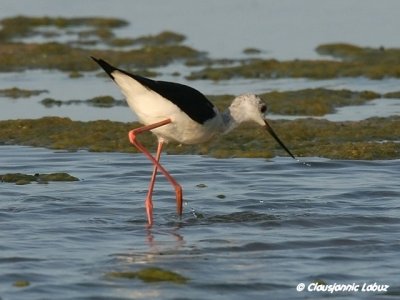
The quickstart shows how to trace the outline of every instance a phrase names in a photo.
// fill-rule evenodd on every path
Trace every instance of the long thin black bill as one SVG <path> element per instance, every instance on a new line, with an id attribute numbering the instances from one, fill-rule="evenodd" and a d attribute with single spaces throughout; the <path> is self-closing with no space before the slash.
<path id="1" fill-rule="evenodd" d="M 264 120 L 266 129 L 271 135 L 279 144 L 292 158 L 297 160 L 296 158 L 284 144 L 279 138 L 269 124 L 266 120 Z"/>

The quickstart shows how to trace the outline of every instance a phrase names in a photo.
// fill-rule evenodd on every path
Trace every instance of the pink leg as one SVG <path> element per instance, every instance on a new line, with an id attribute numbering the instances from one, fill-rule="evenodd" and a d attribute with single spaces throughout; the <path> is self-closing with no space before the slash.
<path id="1" fill-rule="evenodd" d="M 180 185 L 176 181 L 164 168 L 159 162 L 159 157 L 161 153 L 162 145 L 159 144 L 157 152 L 157 156 L 155 159 L 148 150 L 137 140 L 136 136 L 141 133 L 145 131 L 149 131 L 156 128 L 170 123 L 172 121 L 169 119 L 163 121 L 152 124 L 135 129 L 130 131 L 128 134 L 130 142 L 140 151 L 144 153 L 147 157 L 154 165 L 153 175 L 150 184 L 148 195 L 146 199 L 146 206 L 148 222 L 150 225 L 153 223 L 152 214 L 152 209 L 151 196 L 157 170 L 160 170 L 175 189 L 177 206 L 177 212 L 180 216 L 182 213 L 182 189 Z M 147 200 L 149 197 L 150 194 L 150 201 Z"/>
<path id="2" fill-rule="evenodd" d="M 153 223 L 153 218 L 152 214 L 153 208 L 152 199 L 152 195 L 154 187 L 156 177 L 158 168 L 157 169 L 157 165 L 154 165 L 154 167 L 148 191 L 145 202 L 146 211 L 147 215 L 148 223 L 151 224 Z M 160 157 L 163 145 L 164 142 L 161 139 L 158 143 L 157 153 L 155 158 L 158 163 L 159 163 L 160 159 Z"/>

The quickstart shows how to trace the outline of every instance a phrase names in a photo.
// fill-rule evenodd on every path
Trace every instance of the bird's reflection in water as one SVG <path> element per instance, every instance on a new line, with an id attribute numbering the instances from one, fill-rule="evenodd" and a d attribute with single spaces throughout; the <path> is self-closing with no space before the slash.
<path id="1" fill-rule="evenodd" d="M 154 226 L 147 225 L 145 231 L 146 229 L 146 242 L 149 247 L 149 252 L 155 255 L 160 255 L 174 253 L 183 247 L 185 243 L 184 237 L 180 231 L 183 223 L 175 223 L 174 227 L 166 228 Z"/>

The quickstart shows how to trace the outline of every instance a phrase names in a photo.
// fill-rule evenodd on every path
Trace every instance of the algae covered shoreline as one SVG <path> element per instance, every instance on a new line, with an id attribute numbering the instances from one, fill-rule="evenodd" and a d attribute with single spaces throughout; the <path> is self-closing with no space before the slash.
<path id="1" fill-rule="evenodd" d="M 334 159 L 376 160 L 381 159 L 396 159 L 400 157 L 400 116 L 387 118 L 373 118 L 356 122 L 333 122 L 315 119 L 283 120 L 269 121 L 275 130 L 293 153 L 299 157 L 322 157 Z M 74 151 L 82 149 L 97 152 L 137 152 L 129 143 L 127 136 L 128 131 L 141 125 L 137 123 L 124 123 L 101 120 L 88 122 L 74 121 L 67 118 L 45 117 L 40 119 L 24 120 L 12 120 L 0 121 L 0 144 L 7 145 L 14 144 Z M 171 142 L 165 149 L 168 154 L 186 154 L 207 155 L 220 158 L 233 157 L 246 157 L 269 158 L 276 156 L 286 156 L 284 152 L 269 135 L 260 128 L 249 125 L 244 125 L 233 132 L 201 145 L 179 145 Z M 155 149 L 155 137 L 149 133 L 140 136 L 142 143 L 154 152 Z"/>
<path id="2" fill-rule="evenodd" d="M 186 37 L 179 33 L 165 30 L 156 34 L 131 37 L 117 35 L 116 30 L 125 27 L 129 24 L 125 19 L 94 17 L 67 18 L 46 16 L 42 17 L 15 16 L 0 20 L 0 72 L 17 72 L 35 69 L 64 71 L 70 76 L 64 80 L 85 80 L 85 76 L 95 76 L 91 72 L 99 70 L 88 56 L 99 56 L 122 68 L 150 77 L 159 76 L 166 72 L 159 68 L 176 62 L 184 66 L 186 74 L 173 73 L 179 83 L 181 77 L 190 80 L 233 80 L 237 78 L 308 78 L 312 80 L 360 76 L 380 80 L 387 78 L 400 78 L 400 49 L 380 47 L 373 48 L 341 43 L 317 45 L 316 51 L 322 58 L 317 60 L 298 59 L 282 61 L 263 57 L 263 50 L 247 47 L 243 51 L 248 58 L 210 58 L 207 52 L 193 48 L 184 44 Z M 353 122 L 332 122 L 320 119 L 308 118 L 288 121 L 284 120 L 270 121 L 280 137 L 297 156 L 317 156 L 339 159 L 394 159 L 400 157 L 400 116 L 386 118 L 374 118 Z M 0 120 L 0 144 L 26 145 L 56 149 L 100 151 L 109 152 L 132 152 L 136 151 L 128 142 L 127 133 L 130 129 L 141 126 L 137 123 L 124 123 L 101 120 L 88 122 L 73 121 L 67 118 L 53 117 L 45 117 L 37 119 Z M 367 90 L 357 91 L 322 88 L 309 89 L 305 88 L 300 90 L 260 92 L 260 96 L 266 101 L 271 114 L 312 117 L 319 117 L 334 112 L 339 107 L 364 104 L 373 99 L 386 98 L 400 99 L 399 89 L 386 93 L 379 93 Z M 286 154 L 263 130 L 250 126 L 243 126 L 230 134 L 218 138 L 204 145 L 190 146 L 171 144 L 165 150 L 171 154 L 197 154 L 218 157 L 272 157 Z M 70 105 L 85 104 L 104 108 L 127 105 L 124 101 L 105 95 L 99 95 L 86 99 L 59 100 L 51 94 L 50 86 L 43 89 L 28 89 L 11 86 L 0 89 L 0 98 L 10 98 L 14 101 L 24 101 L 33 96 L 43 98 L 38 104 L 49 108 Z M 208 96 L 221 111 L 228 106 L 233 96 L 228 94 Z M 141 138 L 146 146 L 154 150 L 154 137 L 146 133 Z"/>

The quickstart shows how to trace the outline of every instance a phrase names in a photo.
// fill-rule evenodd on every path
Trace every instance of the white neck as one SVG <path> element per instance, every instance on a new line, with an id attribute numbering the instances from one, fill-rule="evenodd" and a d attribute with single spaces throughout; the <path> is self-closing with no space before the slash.
<path id="1" fill-rule="evenodd" d="M 236 128 L 241 122 L 240 122 L 234 112 L 232 115 L 232 110 L 230 106 L 229 108 L 225 110 L 222 114 L 223 126 L 222 134 L 225 134 Z"/>

